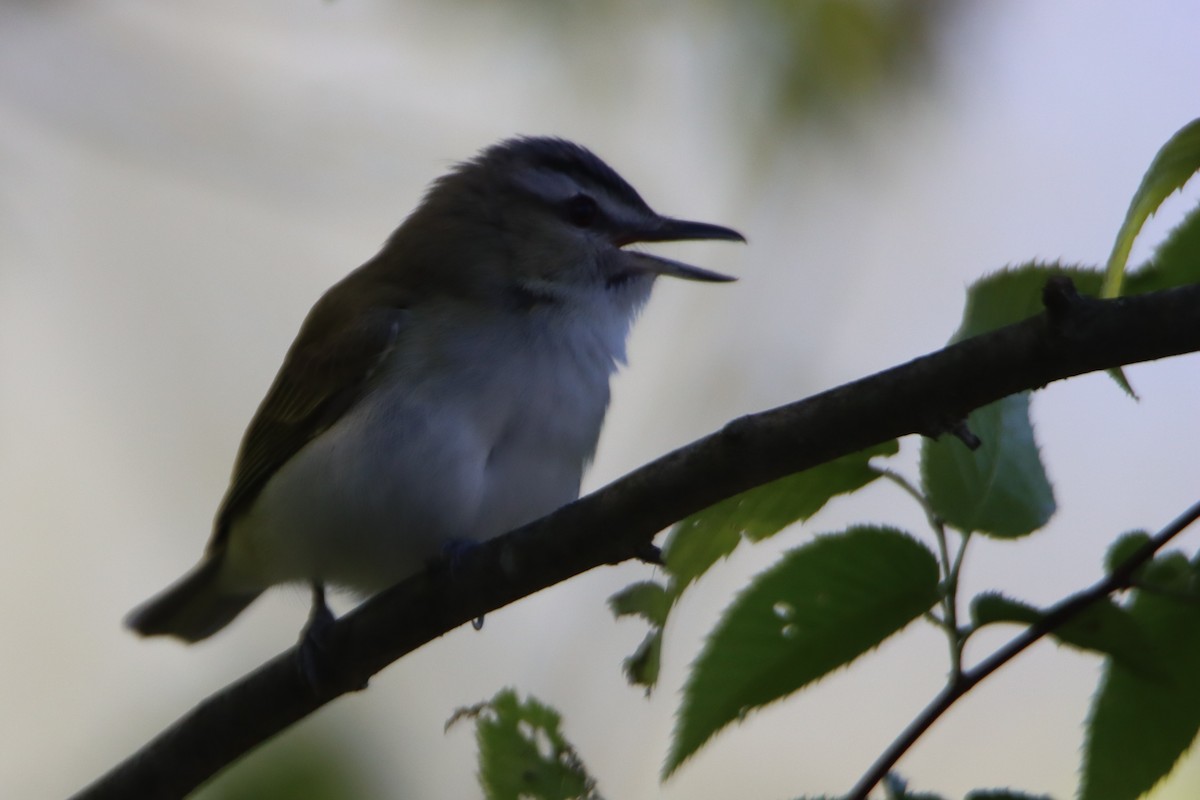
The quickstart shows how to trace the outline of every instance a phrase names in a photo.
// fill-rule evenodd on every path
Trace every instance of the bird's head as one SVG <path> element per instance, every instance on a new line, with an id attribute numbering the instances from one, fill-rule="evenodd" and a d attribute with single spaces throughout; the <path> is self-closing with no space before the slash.
<path id="1" fill-rule="evenodd" d="M 438 283 L 451 290 L 510 294 L 534 304 L 571 304 L 605 297 L 635 310 L 645 299 L 656 276 L 665 275 L 699 281 L 724 282 L 734 278 L 628 247 L 640 243 L 691 240 L 745 240 L 738 232 L 722 226 L 667 217 L 653 211 L 630 184 L 589 150 L 559 138 L 523 137 L 502 141 L 456 167 L 433 184 L 420 206 L 396 233 L 389 247 L 422 251 L 427 270 L 436 270 Z"/>

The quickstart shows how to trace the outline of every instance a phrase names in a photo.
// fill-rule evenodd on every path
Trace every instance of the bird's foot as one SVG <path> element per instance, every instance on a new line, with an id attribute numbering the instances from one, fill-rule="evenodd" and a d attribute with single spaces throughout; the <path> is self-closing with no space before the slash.
<path id="1" fill-rule="evenodd" d="M 323 583 L 314 582 L 312 586 L 312 605 L 308 620 L 302 632 L 297 648 L 297 662 L 302 678 L 311 691 L 318 696 L 335 695 L 347 691 L 355 691 L 367 688 L 367 679 L 350 679 L 347 672 L 334 656 L 332 634 L 335 617 L 326 602 Z"/>

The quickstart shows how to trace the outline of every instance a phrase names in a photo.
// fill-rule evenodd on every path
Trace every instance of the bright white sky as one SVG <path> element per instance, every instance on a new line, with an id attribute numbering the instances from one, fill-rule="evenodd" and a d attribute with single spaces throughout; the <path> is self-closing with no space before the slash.
<path id="1" fill-rule="evenodd" d="M 557 50 L 517 16 L 531 4 L 419 4 L 377 1 L 171 4 L 138 0 L 119 4 L 14 3 L 0 7 L 0 515 L 6 553 L 0 561 L 0 784 L 8 797 L 63 797 L 97 775 L 204 696 L 293 642 L 307 610 L 303 592 L 277 591 L 221 635 L 197 648 L 137 640 L 118 625 L 127 609 L 181 573 L 200 553 L 240 435 L 306 310 L 325 287 L 370 256 L 437 174 L 482 146 L 511 133 L 554 133 L 586 143 L 619 169 L 659 211 L 737 226 L 751 245 L 689 245 L 670 252 L 743 277 L 735 286 L 662 285 L 639 325 L 589 486 L 596 486 L 737 416 L 797 398 L 938 348 L 957 325 L 964 285 L 984 272 L 1033 257 L 1101 263 L 1134 189 L 1159 144 L 1200 111 L 1199 13 L 1189 4 L 999 3 L 963 10 L 945 33 L 940 76 L 926 92 L 902 94 L 854 127 L 803 126 L 793 141 L 771 141 L 755 102 L 753 65 L 734 63 L 717 20 L 684 3 L 608 28 L 590 46 L 568 37 Z M 623 684 L 619 663 L 644 634 L 634 622 L 614 623 L 603 601 L 624 584 L 652 574 L 642 565 L 603 569 L 490 617 L 483 632 L 457 631 L 386 671 L 364 695 L 338 702 L 302 731 L 341 737 L 380 796 L 474 797 L 474 744 L 467 728 L 441 733 L 451 712 L 512 684 L 562 709 L 569 734 L 611 798 L 775 797 L 843 792 L 940 685 L 945 651 L 931 630 L 915 628 L 853 669 L 719 737 L 660 791 L 656 781 L 685 667 L 734 588 L 808 533 L 797 530 L 725 564 L 695 590 L 671 624 L 662 687 L 649 701 Z M 968 589 L 997 588 L 1046 603 L 1097 578 L 1105 545 L 1124 529 L 1159 526 L 1196 499 L 1197 358 L 1130 369 L 1144 400 L 1136 405 L 1095 375 L 1048 389 L 1033 407 L 1062 510 L 1046 534 L 1028 543 L 981 546 L 966 570 Z M 916 787 L 953 795 L 973 786 L 1006 786 L 1070 797 L 1096 661 L 1044 644 L 976 692 L 899 765 Z M 920 530 L 921 516 L 896 492 L 881 488 L 830 508 L 811 529 L 885 519 Z M 1197 199 L 1190 190 L 1153 221 L 1134 261 Z M 1196 797 L 1200 773 L 1194 764 L 1163 797 Z"/>

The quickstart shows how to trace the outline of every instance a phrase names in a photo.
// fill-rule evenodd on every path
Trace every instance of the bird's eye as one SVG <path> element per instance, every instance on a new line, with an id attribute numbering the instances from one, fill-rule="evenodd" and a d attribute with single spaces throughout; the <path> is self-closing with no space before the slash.
<path id="1" fill-rule="evenodd" d="M 568 198 L 564 206 L 566 220 L 572 225 L 579 228 L 590 228 L 596 221 L 599 214 L 599 208 L 594 198 L 586 194 L 581 193 Z"/>

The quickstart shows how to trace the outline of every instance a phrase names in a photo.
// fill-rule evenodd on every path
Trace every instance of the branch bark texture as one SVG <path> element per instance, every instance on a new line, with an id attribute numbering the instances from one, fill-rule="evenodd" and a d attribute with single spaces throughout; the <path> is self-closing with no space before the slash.
<path id="1" fill-rule="evenodd" d="M 656 534 L 677 520 L 740 492 L 884 441 L 913 433 L 935 436 L 951 430 L 972 410 L 1006 396 L 1081 374 L 1200 350 L 1200 284 L 1106 302 L 1079 296 L 1068 281 L 1055 279 L 1046 286 L 1044 313 L 801 401 L 734 420 L 719 431 L 660 458 L 543 519 L 488 542 L 465 555 L 452 571 L 434 568 L 377 595 L 336 622 L 329 633 L 327 653 L 334 679 L 318 694 L 303 677 L 295 649 L 288 650 L 202 702 L 124 762 L 76 795 L 76 799 L 181 797 L 249 750 L 342 694 L 363 687 L 369 677 L 402 656 L 466 622 L 595 567 L 637 557 Z"/>

